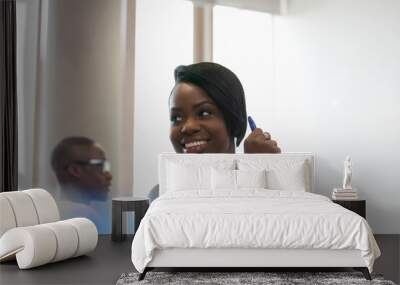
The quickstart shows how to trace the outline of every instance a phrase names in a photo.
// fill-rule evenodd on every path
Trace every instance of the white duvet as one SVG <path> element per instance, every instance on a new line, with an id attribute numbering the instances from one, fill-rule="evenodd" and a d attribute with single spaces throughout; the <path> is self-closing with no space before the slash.
<path id="1" fill-rule="evenodd" d="M 232 192 L 220 193 L 218 197 L 195 191 L 186 191 L 166 193 L 154 201 L 141 222 L 132 244 L 132 261 L 136 269 L 141 273 L 152 258 L 155 249 L 176 248 L 259 248 L 344 249 L 359 249 L 371 273 L 374 261 L 379 256 L 380 252 L 368 223 L 360 216 L 334 203 L 324 196 L 305 192 L 251 189 Z"/>

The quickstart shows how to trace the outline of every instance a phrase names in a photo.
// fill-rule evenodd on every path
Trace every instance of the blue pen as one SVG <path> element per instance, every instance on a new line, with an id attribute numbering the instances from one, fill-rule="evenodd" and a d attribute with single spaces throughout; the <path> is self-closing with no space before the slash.
<path id="1" fill-rule="evenodd" d="M 248 121 L 252 132 L 253 131 L 254 131 L 255 128 L 257 128 L 255 123 L 251 116 L 248 116 Z"/>

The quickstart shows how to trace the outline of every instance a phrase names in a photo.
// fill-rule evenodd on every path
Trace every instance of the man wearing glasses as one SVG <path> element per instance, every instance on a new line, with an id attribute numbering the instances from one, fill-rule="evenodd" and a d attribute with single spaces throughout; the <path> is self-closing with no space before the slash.
<path id="1" fill-rule="evenodd" d="M 86 217 L 92 220 L 97 226 L 99 233 L 108 233 L 110 229 L 110 217 L 109 213 L 110 207 L 108 199 L 111 184 L 112 176 L 110 172 L 110 165 L 106 158 L 103 148 L 97 143 L 91 139 L 84 137 L 67 137 L 57 144 L 52 153 L 51 158 L 51 165 L 57 178 L 60 188 L 59 205 L 61 214 L 63 218 L 70 218 L 80 216 Z"/>

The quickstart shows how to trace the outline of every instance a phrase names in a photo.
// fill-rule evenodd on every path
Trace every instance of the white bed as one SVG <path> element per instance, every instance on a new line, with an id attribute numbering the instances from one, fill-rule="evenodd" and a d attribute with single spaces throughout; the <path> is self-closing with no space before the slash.
<path id="1" fill-rule="evenodd" d="M 154 201 L 143 219 L 135 236 L 132 246 L 132 261 L 137 270 L 142 273 L 141 279 L 149 268 L 160 267 L 344 267 L 362 268 L 366 278 L 370 278 L 374 260 L 379 256 L 380 252 L 367 223 L 362 217 L 332 202 L 326 197 L 314 193 L 314 160 L 312 154 L 302 153 L 300 154 L 203 154 L 199 155 L 163 154 L 159 156 L 159 169 L 160 197 Z"/>

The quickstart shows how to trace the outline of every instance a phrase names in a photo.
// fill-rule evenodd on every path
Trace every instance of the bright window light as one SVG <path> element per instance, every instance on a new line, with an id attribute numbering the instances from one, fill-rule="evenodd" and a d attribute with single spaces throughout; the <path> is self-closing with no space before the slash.
<path id="1" fill-rule="evenodd" d="M 157 182 L 157 155 L 162 152 L 173 151 L 169 138 L 170 123 L 168 101 L 169 95 L 174 85 L 174 69 L 179 65 L 185 65 L 193 63 L 193 6 L 192 2 L 184 0 L 136 0 L 135 65 L 135 83 L 134 140 L 134 189 L 136 195 L 145 195 Z"/>
<path id="2" fill-rule="evenodd" d="M 268 121 L 268 113 L 273 107 L 274 90 L 273 85 L 273 16 L 269 14 L 265 13 L 220 6 L 215 6 L 213 13 L 213 24 L 214 28 L 213 43 L 213 57 L 214 61 L 223 65 L 234 71 L 242 83 L 245 91 L 248 114 L 254 117 L 257 123 L 265 123 L 259 120 Z"/>

